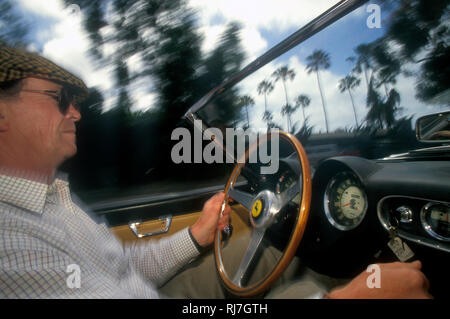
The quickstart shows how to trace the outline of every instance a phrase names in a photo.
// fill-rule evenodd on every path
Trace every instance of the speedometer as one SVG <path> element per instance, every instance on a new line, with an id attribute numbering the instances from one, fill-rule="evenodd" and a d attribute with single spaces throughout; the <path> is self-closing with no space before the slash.
<path id="1" fill-rule="evenodd" d="M 367 208 L 367 197 L 362 185 L 358 178 L 353 174 L 349 172 L 343 172 L 334 176 L 329 182 L 325 191 L 324 198 L 324 210 L 328 221 L 337 229 L 345 231 L 356 228 L 362 221 L 365 215 Z"/>

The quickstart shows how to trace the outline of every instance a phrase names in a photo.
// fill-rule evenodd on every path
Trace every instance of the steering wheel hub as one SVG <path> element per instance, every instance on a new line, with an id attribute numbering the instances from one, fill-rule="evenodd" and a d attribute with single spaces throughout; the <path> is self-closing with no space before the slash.
<path id="1" fill-rule="evenodd" d="M 277 204 L 277 198 L 274 193 L 268 190 L 266 190 L 259 193 L 255 198 L 253 202 L 252 207 L 250 214 L 250 220 L 254 228 L 268 228 L 272 223 L 277 213 L 278 212 L 276 208 Z"/>

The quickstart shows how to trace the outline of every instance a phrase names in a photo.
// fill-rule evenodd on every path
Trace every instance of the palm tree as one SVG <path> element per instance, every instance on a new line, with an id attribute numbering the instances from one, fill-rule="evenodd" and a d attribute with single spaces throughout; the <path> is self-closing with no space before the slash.
<path id="1" fill-rule="evenodd" d="M 396 121 L 395 117 L 398 112 L 402 109 L 399 105 L 401 101 L 400 95 L 395 89 L 391 89 L 389 93 L 388 97 L 385 101 L 381 98 L 379 94 L 374 88 L 374 80 L 372 77 L 369 83 L 369 90 L 367 98 L 367 105 L 369 108 L 366 118 L 367 122 L 372 125 L 375 125 L 376 128 L 383 129 L 384 127 L 388 129 L 392 128 Z"/>
<path id="2" fill-rule="evenodd" d="M 247 95 L 242 95 L 244 96 L 239 97 L 239 105 L 246 108 L 247 121 L 247 125 L 248 129 L 250 127 L 249 120 L 248 106 L 251 106 L 255 104 L 253 98 Z"/>
<path id="3" fill-rule="evenodd" d="M 351 101 L 354 113 L 356 127 L 358 127 L 358 122 L 357 117 L 356 110 L 353 97 L 351 91 L 354 88 L 360 85 L 360 79 L 352 75 L 347 75 L 346 77 L 342 78 L 339 82 L 339 89 L 341 93 L 347 91 L 349 94 Z"/>
<path id="4" fill-rule="evenodd" d="M 307 73 L 309 74 L 316 71 L 317 80 L 320 93 L 321 97 L 324 114 L 327 134 L 329 131 L 329 129 L 326 108 L 325 101 L 321 87 L 319 73 L 319 69 L 328 69 L 330 66 L 330 59 L 329 54 L 322 50 L 316 50 L 306 58 L 308 63 L 306 67 Z"/>
<path id="5" fill-rule="evenodd" d="M 265 105 L 265 109 L 263 110 L 267 111 L 267 95 L 271 93 L 272 92 L 274 88 L 273 84 L 269 81 L 267 80 L 263 80 L 263 81 L 259 83 L 257 89 L 259 95 L 264 94 Z"/>
<path id="6" fill-rule="evenodd" d="M 306 122 L 305 109 L 307 107 L 308 107 L 311 101 L 309 97 L 307 95 L 301 94 L 296 98 L 295 103 L 296 101 L 296 108 L 301 107 L 303 115 L 304 122 Z"/>
<path id="7" fill-rule="evenodd" d="M 359 74 L 364 73 L 365 80 L 366 82 L 367 88 L 369 91 L 369 80 L 372 76 L 370 75 L 369 77 L 368 73 L 372 68 L 372 58 L 371 60 L 372 47 L 368 44 L 361 44 L 354 49 L 354 50 L 357 55 L 357 58 L 351 57 L 347 59 L 347 60 L 356 62 L 353 71 Z"/>
<path id="8" fill-rule="evenodd" d="M 287 131 L 290 132 L 291 128 L 291 115 L 296 111 L 298 107 L 293 107 L 289 104 L 285 104 L 282 108 L 281 113 L 284 117 L 285 115 L 287 119 Z"/>
<path id="9" fill-rule="evenodd" d="M 285 93 L 286 103 L 283 107 L 285 111 L 289 109 L 289 103 L 286 85 L 286 80 L 291 80 L 291 81 L 295 78 L 295 74 L 294 70 L 288 68 L 288 66 L 282 66 L 272 73 L 272 75 L 275 79 L 275 83 L 276 82 L 281 79 L 282 81 Z M 290 111 L 284 113 L 288 116 L 291 115 Z M 289 130 L 289 118 L 287 119 L 288 125 L 288 132 Z"/>
<path id="10" fill-rule="evenodd" d="M 268 111 L 267 110 L 267 95 L 271 93 L 272 92 L 274 88 L 273 84 L 269 81 L 267 80 L 263 80 L 263 81 L 259 83 L 257 89 L 259 95 L 264 94 L 265 107 L 264 109 L 263 120 L 267 123 L 268 127 L 268 129 L 270 128 L 270 124 L 273 118 L 272 114 Z"/>

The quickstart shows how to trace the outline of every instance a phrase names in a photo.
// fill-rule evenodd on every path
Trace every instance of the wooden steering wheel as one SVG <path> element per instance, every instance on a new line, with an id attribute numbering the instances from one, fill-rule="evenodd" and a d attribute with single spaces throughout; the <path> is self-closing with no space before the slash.
<path id="1" fill-rule="evenodd" d="M 309 162 L 302 146 L 296 137 L 288 133 L 280 131 L 271 131 L 248 149 L 245 155 L 246 160 L 249 158 L 249 153 L 260 147 L 262 143 L 268 143 L 271 138 L 279 138 L 280 143 L 286 141 L 295 152 L 288 158 L 295 158 L 300 164 L 302 173 L 297 176 L 295 184 L 280 192 L 266 189 L 254 194 L 242 191 L 234 188 L 236 181 L 242 170 L 246 161 L 239 161 L 236 165 L 225 187 L 225 204 L 230 196 L 245 208 L 244 212 L 249 213 L 247 222 L 249 239 L 248 247 L 243 252 L 239 266 L 230 273 L 224 261 L 224 246 L 227 240 L 220 231 L 217 232 L 214 245 L 216 268 L 226 289 L 233 294 L 240 297 L 256 296 L 263 293 L 280 277 L 291 261 L 295 254 L 304 232 L 308 217 L 311 200 L 312 186 Z M 283 208 L 299 195 L 300 194 L 300 203 L 295 210 L 296 215 L 289 240 L 284 251 L 275 266 L 264 275 L 262 279 L 248 284 L 244 283 L 243 278 L 249 275 L 260 251 L 260 247 L 267 229 L 274 223 Z"/>

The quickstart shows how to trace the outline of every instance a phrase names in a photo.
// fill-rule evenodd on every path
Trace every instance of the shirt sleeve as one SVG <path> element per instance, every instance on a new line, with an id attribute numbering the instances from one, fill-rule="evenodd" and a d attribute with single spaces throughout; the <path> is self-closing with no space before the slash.
<path id="1" fill-rule="evenodd" d="M 170 236 L 161 239 L 142 242 L 137 241 L 132 245 L 125 247 L 125 252 L 132 260 L 134 265 L 142 274 L 145 278 L 149 280 L 158 287 L 162 285 L 180 270 L 184 266 L 194 260 L 200 254 L 189 234 L 189 229 L 186 228 Z"/>

